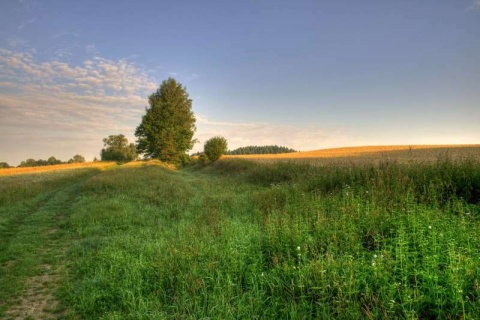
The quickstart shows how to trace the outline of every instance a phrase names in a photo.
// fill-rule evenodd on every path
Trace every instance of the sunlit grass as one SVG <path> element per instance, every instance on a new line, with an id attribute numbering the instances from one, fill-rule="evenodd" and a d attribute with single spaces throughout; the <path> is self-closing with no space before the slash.
<path id="1" fill-rule="evenodd" d="M 320 166 L 295 162 L 261 163 L 239 159 L 221 160 L 209 165 L 174 170 L 159 162 L 136 162 L 87 176 L 77 185 L 65 181 L 68 206 L 61 207 L 65 217 L 61 239 L 68 249 L 63 264 L 66 271 L 57 294 L 64 308 L 63 315 L 67 318 L 115 319 L 122 318 L 300 319 L 307 318 L 333 319 L 474 318 L 480 313 L 480 201 L 480 163 L 474 157 L 458 160 L 442 157 L 433 162 L 398 163 L 389 161 L 344 165 L 328 164 Z M 21 199 L 12 197 L 9 208 L 14 211 Z M 45 185 L 58 186 L 52 182 Z"/>
<path id="2" fill-rule="evenodd" d="M 21 174 L 28 174 L 50 172 L 62 170 L 81 169 L 90 168 L 101 169 L 105 169 L 116 165 L 116 162 L 86 162 L 84 163 L 77 163 L 63 164 L 43 166 L 31 167 L 20 167 L 8 168 L 0 169 L 0 176 L 7 176 Z"/>
<path id="3" fill-rule="evenodd" d="M 458 158 L 475 156 L 480 158 L 480 145 L 399 145 L 397 146 L 374 146 L 337 148 L 309 151 L 279 154 L 251 155 L 228 155 L 222 156 L 226 159 L 231 158 L 239 158 L 265 161 L 280 160 L 301 160 L 331 163 L 332 161 L 341 160 L 349 162 L 353 162 L 364 161 L 368 162 L 377 161 L 382 161 L 389 159 L 402 162 L 415 161 L 436 161 L 438 157 L 447 155 L 451 158 L 457 159 Z"/>

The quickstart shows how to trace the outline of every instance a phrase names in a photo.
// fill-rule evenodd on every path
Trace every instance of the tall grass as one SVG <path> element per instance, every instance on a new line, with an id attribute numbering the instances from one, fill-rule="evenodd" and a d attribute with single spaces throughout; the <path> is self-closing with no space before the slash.
<path id="1" fill-rule="evenodd" d="M 287 319 L 310 318 L 338 319 L 455 318 L 475 318 L 480 312 L 479 216 L 480 164 L 474 159 L 455 161 L 444 158 L 435 163 L 398 164 L 394 163 L 318 166 L 292 163 L 262 164 L 234 159 L 221 161 L 206 167 L 174 171 L 156 166 L 126 168 L 100 173 L 85 183 L 71 208 L 68 227 L 71 232 L 69 258 L 69 276 L 62 289 L 67 303 L 72 306 L 70 316 L 111 319 L 128 318 L 157 318 Z"/>

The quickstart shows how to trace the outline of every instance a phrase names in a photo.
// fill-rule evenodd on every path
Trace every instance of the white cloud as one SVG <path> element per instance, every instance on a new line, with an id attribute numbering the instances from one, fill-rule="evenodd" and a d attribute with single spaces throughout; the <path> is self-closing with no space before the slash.
<path id="1" fill-rule="evenodd" d="M 3 155 L 22 154 L 17 151 L 30 145 L 45 145 L 44 141 L 51 141 L 50 147 L 45 146 L 44 153 L 32 154 L 28 157 L 42 158 L 51 155 L 65 158 L 77 153 L 82 153 L 91 158 L 99 152 L 102 146 L 101 139 L 109 134 L 123 133 L 133 141 L 133 133 L 148 102 L 147 98 L 159 85 L 143 70 L 125 60 L 116 61 L 98 57 L 86 61 L 77 67 L 62 61 L 51 61 L 39 62 L 35 59 L 34 52 L 16 52 L 0 48 L 0 147 Z M 87 140 L 82 145 L 91 147 L 84 150 L 75 150 L 75 144 L 60 150 L 55 142 L 60 136 L 65 140 L 75 141 L 82 137 Z M 24 159 L 11 158 L 0 160 L 15 164 Z M 26 133 L 19 137 L 18 132 Z"/>

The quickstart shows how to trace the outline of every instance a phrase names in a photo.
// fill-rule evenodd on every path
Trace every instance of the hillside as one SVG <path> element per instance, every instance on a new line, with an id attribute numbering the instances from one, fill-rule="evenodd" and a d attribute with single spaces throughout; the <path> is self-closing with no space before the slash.
<path id="1" fill-rule="evenodd" d="M 281 161 L 266 163 L 241 159 L 223 159 L 206 165 L 176 169 L 157 161 L 138 161 L 123 165 L 94 163 L 75 167 L 52 166 L 49 171 L 12 172 L 0 176 L 0 318 L 15 319 L 278 319 L 406 319 L 475 319 L 480 311 L 480 266 L 477 261 L 480 248 L 480 164 L 478 160 L 444 160 L 437 163 L 415 162 L 368 166 L 344 165 L 323 166 Z M 394 155 L 419 152 L 427 157 L 440 150 L 447 151 L 455 157 L 478 151 L 478 147 L 442 147 L 428 148 L 370 147 L 312 151 L 311 162 L 326 159 L 363 159 L 366 155 L 395 160 Z"/>

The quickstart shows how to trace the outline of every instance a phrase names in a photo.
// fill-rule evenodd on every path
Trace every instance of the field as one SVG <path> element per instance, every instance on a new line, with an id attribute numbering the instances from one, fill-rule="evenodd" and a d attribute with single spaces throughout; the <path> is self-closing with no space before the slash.
<path id="1" fill-rule="evenodd" d="M 140 162 L 119 166 L 112 163 L 58 170 L 19 172 L 0 170 L 0 317 L 8 319 L 23 318 L 106 319 L 360 319 L 475 319 L 480 313 L 480 176 L 479 146 L 436 148 L 371 149 L 337 152 L 337 156 L 288 159 L 223 159 L 212 164 L 175 169 L 156 161 Z"/>

